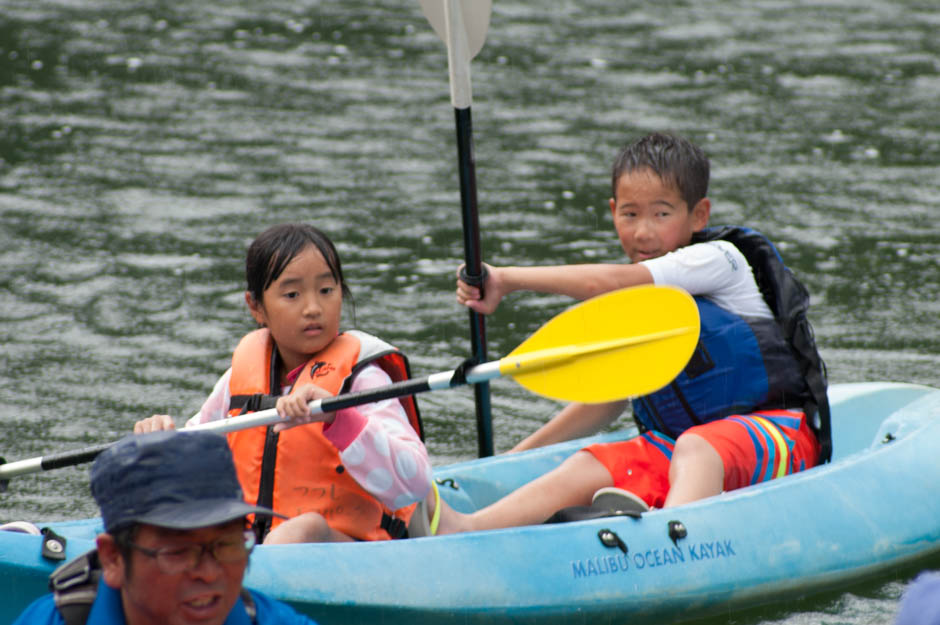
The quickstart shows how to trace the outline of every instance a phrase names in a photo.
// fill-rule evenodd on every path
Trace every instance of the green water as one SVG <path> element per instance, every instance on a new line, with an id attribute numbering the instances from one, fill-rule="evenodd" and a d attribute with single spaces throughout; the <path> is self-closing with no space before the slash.
<path id="1" fill-rule="evenodd" d="M 0 0 L 0 430 L 0 454 L 10 460 L 107 441 L 126 433 L 136 419 L 159 411 L 185 417 L 195 411 L 226 364 L 235 341 L 253 326 L 242 301 L 243 252 L 253 236 L 273 222 L 307 220 L 332 233 L 356 298 L 348 320 L 409 352 L 418 375 L 450 369 L 469 354 L 467 315 L 453 300 L 454 272 L 463 255 L 453 122 L 444 49 L 412 0 L 131 2 L 120 0 Z M 496 0 L 486 45 L 473 63 L 473 115 L 484 261 L 498 263 L 613 261 L 621 257 L 607 211 L 610 162 L 621 143 L 654 129 L 679 131 L 700 143 L 712 157 L 713 224 L 744 223 L 769 234 L 814 295 L 811 315 L 832 382 L 887 380 L 940 384 L 940 123 L 940 11 L 932 0 L 640 2 Z M 764 612 L 727 615 L 726 623 L 889 623 L 910 570 L 834 594 Z M 84 467 L 16 479 L 0 502 L 1 519 L 56 519 L 94 515 Z M 421 397 L 432 460 L 439 465 L 475 456 L 473 395 L 465 389 Z M 504 355 L 568 302 L 560 298 L 517 293 L 487 320 L 490 355 Z M 496 450 L 505 450 L 544 421 L 558 406 L 503 380 L 492 383 Z"/>

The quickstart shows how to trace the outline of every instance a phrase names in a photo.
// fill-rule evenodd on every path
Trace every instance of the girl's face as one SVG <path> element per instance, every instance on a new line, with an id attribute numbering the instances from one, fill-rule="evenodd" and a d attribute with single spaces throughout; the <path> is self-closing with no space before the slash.
<path id="1" fill-rule="evenodd" d="M 710 201 L 705 197 L 693 207 L 688 207 L 677 189 L 672 185 L 667 184 L 656 174 L 648 170 L 636 170 L 622 175 L 618 180 L 616 197 L 610 200 L 610 204 L 614 225 L 624 251 L 634 263 L 664 255 L 690 243 L 693 232 L 703 229 L 707 224 L 710 211 Z"/>
<path id="2" fill-rule="evenodd" d="M 307 246 L 289 262 L 279 277 L 264 291 L 260 303 L 248 292 L 244 295 L 252 315 L 259 324 L 269 329 L 276 344 L 285 367 L 285 372 L 289 372 L 308 361 L 312 355 L 326 348 L 338 334 L 342 309 L 342 288 L 334 278 L 326 261 L 317 247 L 312 244 Z"/>

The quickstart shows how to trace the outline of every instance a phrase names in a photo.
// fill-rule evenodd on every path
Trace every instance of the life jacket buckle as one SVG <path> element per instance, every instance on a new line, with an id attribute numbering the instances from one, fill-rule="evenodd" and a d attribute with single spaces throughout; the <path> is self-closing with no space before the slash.
<path id="1" fill-rule="evenodd" d="M 50 590 L 62 592 L 80 585 L 84 584 L 91 579 L 93 563 L 87 554 L 61 566 L 52 573 L 49 578 L 49 584 Z"/>

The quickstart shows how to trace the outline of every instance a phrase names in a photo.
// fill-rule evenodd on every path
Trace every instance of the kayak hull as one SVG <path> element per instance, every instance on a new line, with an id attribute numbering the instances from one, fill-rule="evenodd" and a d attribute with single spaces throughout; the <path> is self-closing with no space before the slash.
<path id="1" fill-rule="evenodd" d="M 698 617 L 831 589 L 940 554 L 940 498 L 930 495 L 940 481 L 940 390 L 906 384 L 868 383 L 833 386 L 829 391 L 833 412 L 834 457 L 831 463 L 775 481 L 727 493 L 678 508 L 650 511 L 638 519 L 623 517 L 378 543 L 324 544 L 258 547 L 253 554 L 245 584 L 290 603 L 322 623 L 594 622 L 654 623 Z M 458 510 L 469 511 L 485 504 L 552 468 L 589 441 L 581 440 L 538 450 L 439 467 L 434 471 L 443 497 Z M 53 565 L 40 557 L 40 537 L 0 532 L 0 584 L 16 591 L 0 610 L 0 623 L 10 621 L 31 600 L 45 592 L 45 580 Z M 46 524 L 69 539 L 69 558 L 93 547 L 93 537 L 101 528 L 97 519 Z M 626 549 L 604 546 L 598 535 L 601 530 L 616 532 Z M 676 520 L 686 529 L 684 538 L 669 533 Z"/>

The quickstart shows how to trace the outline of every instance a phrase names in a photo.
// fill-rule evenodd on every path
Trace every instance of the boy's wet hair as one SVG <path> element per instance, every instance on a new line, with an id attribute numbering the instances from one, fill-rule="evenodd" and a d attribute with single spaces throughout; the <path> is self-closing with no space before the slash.
<path id="1" fill-rule="evenodd" d="M 339 286 L 344 298 L 350 298 L 351 294 L 343 276 L 342 268 L 339 256 L 332 242 L 327 235 L 320 230 L 310 225 L 289 223 L 274 226 L 264 231 L 253 241 L 248 250 L 246 260 L 246 271 L 247 289 L 256 301 L 261 302 L 265 290 L 278 278 L 289 263 L 309 245 L 314 245 L 321 253 L 334 279 Z"/>
<path id="2" fill-rule="evenodd" d="M 666 183 L 674 185 L 690 211 L 702 199 L 707 196 L 710 171 L 708 158 L 700 148 L 691 142 L 679 136 L 666 133 L 653 133 L 623 147 L 616 159 L 612 171 L 612 197 L 616 198 L 618 180 L 625 174 L 640 170 L 650 170 Z"/>

